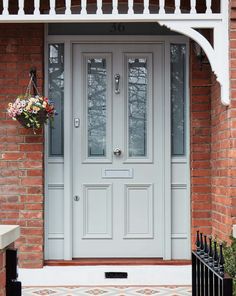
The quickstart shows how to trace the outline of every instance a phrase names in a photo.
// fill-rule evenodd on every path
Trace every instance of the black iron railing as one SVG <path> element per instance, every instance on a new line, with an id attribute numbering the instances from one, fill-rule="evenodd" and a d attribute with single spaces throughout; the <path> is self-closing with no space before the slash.
<path id="1" fill-rule="evenodd" d="M 224 263 L 223 248 L 222 243 L 218 246 L 216 241 L 212 242 L 212 237 L 207 238 L 207 236 L 202 234 L 197 231 L 196 246 L 196 251 L 192 251 L 192 296 L 232 296 L 232 279 L 225 273 L 224 268 Z"/>
<path id="2" fill-rule="evenodd" d="M 21 290 L 21 282 L 17 281 L 18 276 L 17 269 L 17 250 L 15 249 L 7 249 L 6 252 L 6 296 L 20 296 L 22 295 Z"/>

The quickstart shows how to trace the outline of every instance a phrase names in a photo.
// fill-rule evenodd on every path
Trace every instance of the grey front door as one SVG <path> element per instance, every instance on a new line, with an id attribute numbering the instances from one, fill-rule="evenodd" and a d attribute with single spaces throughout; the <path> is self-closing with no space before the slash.
<path id="1" fill-rule="evenodd" d="M 163 203 L 163 155 L 164 147 L 163 134 L 164 52 L 162 44 L 129 44 L 73 44 L 73 115 L 78 124 L 73 130 L 73 191 L 75 198 L 73 202 L 73 257 L 163 257 L 163 230 L 164 226 Z"/>

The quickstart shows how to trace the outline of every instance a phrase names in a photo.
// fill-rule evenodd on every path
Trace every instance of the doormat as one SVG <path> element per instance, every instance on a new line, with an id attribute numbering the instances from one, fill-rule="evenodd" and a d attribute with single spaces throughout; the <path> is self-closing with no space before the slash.
<path id="1" fill-rule="evenodd" d="M 99 295 L 109 296 L 114 295 L 119 296 L 140 295 L 138 296 L 147 295 L 155 295 L 159 296 L 163 295 L 174 296 L 183 296 L 188 295 L 188 296 L 192 295 L 191 288 L 190 286 L 170 286 L 166 287 L 150 286 L 139 286 L 133 287 L 121 286 L 113 287 L 103 286 L 93 287 L 69 286 L 67 287 L 23 287 L 22 292 L 22 296 L 38 296 L 42 295 L 61 296 L 67 296 L 88 295 L 86 296 L 95 295 Z"/>

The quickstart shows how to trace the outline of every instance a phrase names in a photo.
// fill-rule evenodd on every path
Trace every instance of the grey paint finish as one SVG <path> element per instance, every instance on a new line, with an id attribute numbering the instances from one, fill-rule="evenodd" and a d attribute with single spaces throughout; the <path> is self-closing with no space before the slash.
<path id="1" fill-rule="evenodd" d="M 49 42 L 65 42 L 66 50 L 66 60 L 65 65 L 67 73 L 65 77 L 67 85 L 65 91 L 68 104 L 65 107 L 65 139 L 64 145 L 66 153 L 64 162 L 62 158 L 51 159 L 46 156 L 46 170 L 47 182 L 45 190 L 45 204 L 46 210 L 45 217 L 46 231 L 45 238 L 46 236 L 45 259 L 72 259 L 72 202 L 73 198 L 71 181 L 72 177 L 71 167 L 72 161 L 71 145 L 70 145 L 72 137 L 70 132 L 72 125 L 72 118 L 70 115 L 72 112 L 72 104 L 69 103 L 71 97 L 70 93 L 71 87 L 71 38 L 55 36 L 47 37 Z M 165 214 L 164 253 L 163 255 L 165 259 L 173 258 L 190 258 L 190 199 L 189 176 L 189 146 L 188 119 L 187 121 L 187 139 L 187 149 L 185 158 L 173 158 L 170 163 L 170 149 L 168 132 L 165 135 L 165 155 L 166 164 L 165 169 L 165 203 L 162 208 Z M 59 198 L 59 205 L 64 213 L 64 233 L 61 225 L 62 232 L 56 235 L 48 232 L 51 218 L 49 213 L 54 206 L 51 201 L 50 208 L 48 200 L 49 196 L 49 191 L 56 192 L 53 187 L 61 184 L 60 190 L 64 191 L 63 199 Z M 166 66 L 165 77 L 166 77 L 165 108 L 165 131 L 168 131 L 168 127 L 170 123 L 168 96 L 169 89 L 168 84 L 169 79 L 168 64 L 169 43 L 174 41 L 181 44 L 186 42 L 186 39 L 178 37 L 171 39 L 162 36 L 160 40 L 165 40 L 165 58 Z M 186 208 L 186 212 L 181 212 L 182 210 L 178 205 L 178 194 L 173 193 L 172 198 L 170 192 L 171 186 L 173 182 L 172 191 L 185 190 L 186 195 L 181 195 L 181 202 Z M 182 219 L 187 222 L 187 227 L 180 229 L 173 226 L 174 222 L 170 223 L 171 219 L 183 225 Z M 57 173 L 55 175 L 48 172 L 51 170 Z M 64 174 L 64 186 L 63 184 L 62 177 Z M 172 170 L 170 165 L 168 166 L 172 161 Z M 171 206 L 171 204 L 177 204 L 177 206 Z M 61 219 L 58 214 L 57 219 Z M 86 42 L 89 40 L 84 37 Z M 185 109 L 188 110 L 188 104 Z M 179 189 L 183 185 L 184 188 Z M 167 199 L 169 195 L 171 199 Z M 56 252 L 52 251 L 56 248 Z M 48 151 L 47 144 L 46 151 Z M 80 41 L 83 39 L 81 36 Z"/>

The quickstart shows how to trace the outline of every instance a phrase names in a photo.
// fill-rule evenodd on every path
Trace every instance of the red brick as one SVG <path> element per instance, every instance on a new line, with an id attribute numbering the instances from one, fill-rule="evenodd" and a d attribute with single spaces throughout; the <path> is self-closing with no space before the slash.
<path id="1" fill-rule="evenodd" d="M 37 251 L 38 255 L 34 258 L 27 257 L 27 253 L 31 254 L 32 250 L 28 249 L 24 249 L 25 258 L 19 261 L 21 266 L 28 265 L 26 266 L 42 267 L 43 261 L 43 187 L 43 155 L 44 137 L 42 129 L 36 132 L 36 136 L 31 129 L 23 128 L 19 123 L 14 121 L 8 117 L 5 111 L 8 102 L 12 102 L 18 95 L 24 93 L 29 79 L 28 73 L 30 68 L 33 66 L 37 67 L 38 85 L 41 92 L 43 88 L 43 70 L 44 24 L 7 24 L 0 24 L 1 39 L 0 46 L 0 152 L 0 204 L 0 223 L 5 224 L 17 224 L 21 226 L 21 237 L 16 244 L 19 249 L 19 255 L 27 242 L 31 244 L 33 251 Z"/>
<path id="2" fill-rule="evenodd" d="M 7 152 L 9 153 L 5 153 L 1 154 L 1 158 L 5 160 L 20 160 L 25 159 L 25 153 L 13 153 L 13 152 L 11 153 Z"/>
<path id="3" fill-rule="evenodd" d="M 20 144 L 20 151 L 43 151 L 43 146 L 42 144 L 38 144 L 32 143 L 30 144 Z"/>

